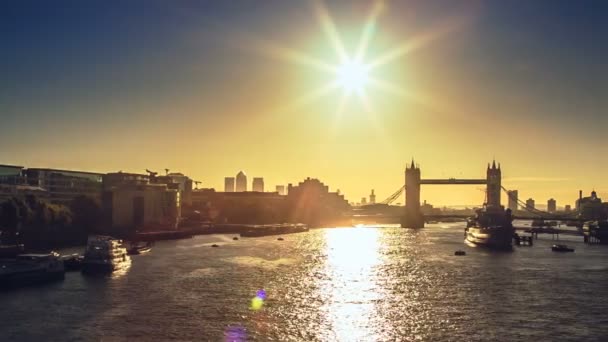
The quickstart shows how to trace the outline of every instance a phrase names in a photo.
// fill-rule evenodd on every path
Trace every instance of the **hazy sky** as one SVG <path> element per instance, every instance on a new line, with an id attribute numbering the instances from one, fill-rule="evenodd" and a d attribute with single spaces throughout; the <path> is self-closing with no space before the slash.
<path id="1" fill-rule="evenodd" d="M 249 177 L 264 176 L 267 190 L 277 184 L 296 183 L 307 176 L 316 177 L 356 202 L 374 188 L 381 201 L 403 184 L 403 168 L 412 156 L 421 164 L 423 178 L 442 177 L 484 178 L 486 163 L 494 158 L 502 164 L 505 187 L 519 190 L 522 200 L 532 196 L 540 203 L 554 196 L 559 204 L 573 203 L 579 188 L 588 193 L 593 188 L 608 199 L 608 39 L 608 1 L 387 1 L 379 12 L 363 61 L 379 61 L 379 66 L 369 72 L 385 86 L 370 84 L 365 87 L 366 100 L 356 94 L 342 100 L 343 90 L 319 91 L 336 77 L 309 63 L 313 59 L 332 66 L 339 65 L 336 44 L 324 31 L 319 9 L 326 8 L 349 56 L 356 54 L 362 31 L 374 7 L 373 2 L 333 1 L 323 4 L 305 1 L 18 1 L 0 3 L 0 163 L 106 172 L 120 170 L 140 173 L 147 169 L 181 171 L 208 186 L 223 189 L 223 178 L 244 169 Z M 441 188 L 428 185 L 421 196 L 435 204 L 481 203 L 484 194 L 475 186 Z"/>

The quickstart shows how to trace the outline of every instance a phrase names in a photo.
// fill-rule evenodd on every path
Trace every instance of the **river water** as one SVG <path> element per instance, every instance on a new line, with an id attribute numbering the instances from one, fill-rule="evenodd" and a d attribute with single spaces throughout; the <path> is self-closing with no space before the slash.
<path id="1" fill-rule="evenodd" d="M 77 272 L 68 273 L 62 282 L 0 293 L 0 340 L 63 341 L 97 340 L 112 341 L 152 340 L 215 341 L 410 341 L 534 341 L 608 341 L 608 246 L 584 245 L 581 237 L 561 237 L 562 241 L 576 248 L 575 253 L 551 253 L 551 236 L 541 237 L 533 247 L 516 247 L 513 252 L 492 252 L 464 245 L 462 224 L 436 224 L 420 230 L 402 229 L 394 226 L 318 229 L 305 233 L 284 236 L 284 242 L 272 237 L 232 239 L 232 235 L 199 236 L 192 239 L 157 243 L 149 254 L 133 257 L 130 268 L 111 277 L 86 277 Z M 458 248 L 467 251 L 467 256 L 453 256 Z M 251 300 L 257 295 L 265 300 Z M 220 248 L 210 248 L 215 242 Z"/>

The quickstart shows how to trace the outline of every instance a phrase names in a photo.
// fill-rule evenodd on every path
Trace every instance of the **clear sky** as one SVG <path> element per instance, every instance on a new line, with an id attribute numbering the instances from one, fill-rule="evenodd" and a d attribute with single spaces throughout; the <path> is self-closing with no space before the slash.
<path id="1" fill-rule="evenodd" d="M 315 2 L 305 1 L 6 1 L 0 3 L 0 163 L 106 172 L 169 168 L 201 181 L 203 186 L 223 189 L 223 178 L 244 170 L 249 177 L 263 176 L 268 188 L 315 176 L 356 202 L 374 188 L 380 200 L 391 195 L 403 182 L 404 165 L 414 156 L 421 165 L 423 177 L 484 177 L 487 161 L 501 161 L 505 186 L 519 191 L 522 199 L 533 197 L 540 203 L 554 196 L 560 205 L 574 202 L 579 188 L 588 193 L 593 188 L 608 199 L 608 112 L 608 2 L 556 0 L 536 1 L 388 1 L 381 3 L 346 1 Z M 368 73 L 375 80 L 347 96 L 345 88 L 327 88 L 337 75 L 324 69 L 341 65 L 339 45 L 349 57 L 361 52 L 362 62 L 375 65 Z M 484 194 L 475 187 L 447 188 L 427 186 L 421 196 L 435 204 L 481 203 Z"/>

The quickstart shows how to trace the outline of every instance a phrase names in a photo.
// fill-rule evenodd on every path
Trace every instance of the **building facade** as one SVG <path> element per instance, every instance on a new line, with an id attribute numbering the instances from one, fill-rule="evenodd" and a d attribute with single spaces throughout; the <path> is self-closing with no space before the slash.
<path id="1" fill-rule="evenodd" d="M 39 199 L 45 200 L 49 199 L 48 191 L 42 188 L 33 186 L 18 184 L 0 184 L 0 203 L 1 203 L 14 197 L 19 198 L 24 198 L 29 195 L 32 195 Z"/>
<path id="2" fill-rule="evenodd" d="M 192 199 L 193 181 L 188 177 L 181 173 L 168 173 L 167 175 L 161 176 L 156 176 L 150 179 L 151 183 L 160 184 L 166 184 L 169 189 L 175 189 L 179 191 L 180 195 L 180 200 L 182 205 L 189 206 L 192 204 Z"/>
<path id="3" fill-rule="evenodd" d="M 81 195 L 85 195 L 99 200 L 101 197 L 103 186 L 102 180 L 103 174 L 89 172 L 68 170 L 33 168 L 28 168 L 23 171 L 27 185 L 41 188 L 47 190 L 49 201 L 61 204 L 67 204 L 76 197 Z"/>
<path id="4" fill-rule="evenodd" d="M 14 185 L 21 184 L 25 184 L 25 180 L 23 175 L 23 171 L 24 167 L 20 166 L 8 165 L 0 165 L 0 184 Z"/>
<path id="5" fill-rule="evenodd" d="M 526 202 L 526 209 L 530 210 L 534 210 L 535 208 L 535 201 L 531 198 L 529 198 Z"/>
<path id="6" fill-rule="evenodd" d="M 224 184 L 224 192 L 234 192 L 235 190 L 235 177 L 225 177 Z"/>
<path id="7" fill-rule="evenodd" d="M 344 224 L 345 220 L 351 209 L 350 205 L 343 195 L 334 192 L 330 192 L 328 186 L 317 179 L 307 178 L 296 186 L 289 185 L 286 200 L 289 222 L 294 222 L 305 223 L 313 226 L 339 224 Z M 348 216 L 348 222 L 350 222 L 350 216 Z"/>
<path id="8" fill-rule="evenodd" d="M 181 213 L 181 207 L 180 192 L 178 188 L 170 189 L 167 184 L 157 183 L 151 183 L 148 175 L 125 173 L 119 172 L 117 173 L 110 173 L 104 176 L 104 182 L 102 200 L 102 208 L 108 224 L 112 229 L 123 233 L 165 230 L 177 229 Z"/>
<path id="9" fill-rule="evenodd" d="M 586 220 L 604 220 L 608 218 L 608 209 L 606 203 L 603 204 L 601 198 L 598 197 L 596 191 L 592 191 L 590 197 L 582 197 L 582 191 L 577 202 L 577 207 L 579 211 L 579 215 Z"/>
<path id="10" fill-rule="evenodd" d="M 556 200 L 552 198 L 548 200 L 547 205 L 547 211 L 551 213 L 555 213 L 557 210 Z"/>
<path id="11" fill-rule="evenodd" d="M 246 192 L 247 190 L 247 178 L 246 174 L 242 171 L 240 171 L 236 176 L 235 191 L 238 192 Z"/>
<path id="12" fill-rule="evenodd" d="M 264 192 L 264 179 L 260 177 L 254 177 L 252 183 L 252 191 L 257 192 Z"/>

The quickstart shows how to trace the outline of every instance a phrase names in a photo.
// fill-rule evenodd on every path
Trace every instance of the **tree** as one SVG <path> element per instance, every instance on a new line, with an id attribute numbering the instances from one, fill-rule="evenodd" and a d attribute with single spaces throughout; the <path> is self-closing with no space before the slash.
<path id="1" fill-rule="evenodd" d="M 74 226 L 84 229 L 88 232 L 92 232 L 99 228 L 102 217 L 102 212 L 101 207 L 98 201 L 88 196 L 82 195 L 73 199 L 70 204 L 70 209 L 72 213 L 72 222 Z"/>
<path id="2" fill-rule="evenodd" d="M 2 237 L 3 243 L 13 243 L 15 239 L 18 232 L 19 224 L 19 208 L 16 202 L 11 198 L 1 204 L 0 209 L 0 227 L 2 230 Z"/>

